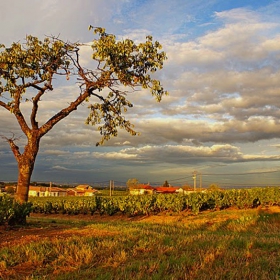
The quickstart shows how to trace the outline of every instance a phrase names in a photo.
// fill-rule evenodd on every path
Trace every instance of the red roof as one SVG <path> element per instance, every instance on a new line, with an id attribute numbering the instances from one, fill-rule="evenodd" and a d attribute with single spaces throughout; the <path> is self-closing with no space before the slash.
<path id="1" fill-rule="evenodd" d="M 41 192 L 47 192 L 45 191 L 54 192 L 66 192 L 66 190 L 61 188 L 55 187 L 51 187 L 35 186 L 29 186 L 29 190 Z"/>
<path id="2" fill-rule="evenodd" d="M 178 187 L 155 187 L 156 192 L 163 193 L 174 193 L 180 188 Z"/>
<path id="3" fill-rule="evenodd" d="M 133 189 L 143 189 L 150 190 L 154 190 L 154 188 L 152 186 L 143 184 L 138 184 L 137 186 L 133 187 L 130 188 Z"/>

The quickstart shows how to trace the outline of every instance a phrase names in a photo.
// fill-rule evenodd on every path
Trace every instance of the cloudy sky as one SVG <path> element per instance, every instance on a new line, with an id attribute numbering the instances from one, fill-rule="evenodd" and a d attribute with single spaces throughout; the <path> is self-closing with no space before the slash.
<path id="1" fill-rule="evenodd" d="M 42 140 L 32 180 L 37 181 L 65 183 L 105 183 L 112 179 L 117 184 L 124 184 L 129 178 L 137 178 L 141 183 L 162 184 L 166 179 L 173 185 L 193 184 L 192 174 L 196 170 L 201 176 L 203 187 L 215 182 L 223 187 L 237 186 L 276 185 L 280 183 L 280 125 L 279 121 L 280 113 L 280 0 L 228 0 L 87 0 L 50 0 L 46 1 L 26 0 L 0 1 L 1 24 L 0 29 L 0 42 L 8 46 L 13 42 L 24 42 L 25 36 L 30 34 L 42 38 L 52 35 L 74 42 L 90 43 L 94 38 L 93 32 L 87 30 L 89 25 L 105 27 L 108 33 L 113 33 L 120 39 L 128 37 L 138 42 L 151 35 L 162 44 L 168 58 L 163 69 L 156 75 L 171 94 L 158 103 L 145 91 L 133 92 L 129 98 L 135 105 L 126 115 L 141 135 L 133 137 L 124 132 L 101 147 L 94 146 L 100 138 L 95 128 L 84 124 L 88 112 L 86 104 L 52 129 Z M 72 99 L 79 89 L 71 82 L 55 89 L 55 99 L 51 96 L 43 100 L 40 113 L 42 119 L 50 117 Z M 17 180 L 17 164 L 4 139 L 0 143 L 0 181 Z M 0 108 L 0 134 L 8 137 L 15 133 L 18 137 L 22 134 L 11 114 Z M 90 52 L 85 50 L 83 56 L 84 66 L 90 65 Z M 24 136 L 19 143 L 24 146 Z"/>

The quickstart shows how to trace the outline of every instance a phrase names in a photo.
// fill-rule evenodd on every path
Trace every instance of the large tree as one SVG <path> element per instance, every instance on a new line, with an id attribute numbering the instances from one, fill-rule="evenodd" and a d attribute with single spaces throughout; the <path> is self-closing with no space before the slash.
<path id="1" fill-rule="evenodd" d="M 96 144 L 101 144 L 112 136 L 117 136 L 118 128 L 124 129 L 133 135 L 137 135 L 132 125 L 123 115 L 127 108 L 134 106 L 127 98 L 127 92 L 133 93 L 137 87 L 148 88 L 158 101 L 167 93 L 161 85 L 159 80 L 153 79 L 150 74 L 162 68 L 166 55 L 161 49 L 161 45 L 150 36 L 147 36 L 145 42 L 138 44 L 129 39 L 117 40 L 114 35 L 106 33 L 105 29 L 90 26 L 89 29 L 93 29 L 96 37 L 92 42 L 92 58 L 96 64 L 95 70 L 87 69 L 81 65 L 80 52 L 82 44 L 66 42 L 54 37 L 46 37 L 41 42 L 37 37 L 27 36 L 24 43 L 14 43 L 8 48 L 1 44 L 0 61 L 0 106 L 6 110 L 10 111 L 17 121 L 26 138 L 26 144 L 22 151 L 17 144 L 16 137 L 3 136 L 9 144 L 18 165 L 18 179 L 16 195 L 16 200 L 20 202 L 27 202 L 29 186 L 41 138 L 51 130 L 55 125 L 66 117 L 84 102 L 89 102 L 89 115 L 86 121 L 87 124 L 96 125 L 101 135 L 100 141 Z M 74 77 L 77 81 L 77 95 L 72 102 L 60 110 L 44 123 L 39 125 L 38 120 L 39 108 L 43 100 L 43 96 L 54 90 L 54 80 L 64 76 L 67 80 Z M 25 116 L 20 105 L 25 102 L 30 102 L 31 106 L 29 117 Z"/>

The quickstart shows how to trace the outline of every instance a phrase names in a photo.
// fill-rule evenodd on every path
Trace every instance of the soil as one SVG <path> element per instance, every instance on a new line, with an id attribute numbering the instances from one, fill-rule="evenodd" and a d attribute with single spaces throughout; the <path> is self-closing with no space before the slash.
<path id="1" fill-rule="evenodd" d="M 217 218 L 213 219 L 212 212 L 208 212 L 197 215 L 193 215 L 189 212 L 179 214 L 163 213 L 159 215 L 140 217 L 128 217 L 121 215 L 108 216 L 92 215 L 94 216 L 86 215 L 78 215 L 74 216 L 53 214 L 54 215 L 38 214 L 31 214 L 27 221 L 27 225 L 22 227 L 0 226 L 0 247 L 11 247 L 17 245 L 26 244 L 37 240 L 57 238 L 63 239 L 72 235 L 79 236 L 89 233 L 85 230 L 81 230 L 81 227 L 73 229 L 73 224 L 76 222 L 106 222 L 111 221 L 138 222 L 167 224 L 180 222 L 181 223 L 190 223 L 190 221 L 197 224 L 210 223 L 212 224 L 230 219 L 238 218 L 237 211 L 245 211 L 235 209 L 231 211 L 229 210 L 221 211 Z M 259 211 L 273 213 L 280 213 L 280 207 L 274 207 L 255 209 L 251 211 Z M 91 234 L 99 236 L 111 235 L 111 231 L 99 230 Z M 62 223 L 59 221 L 65 221 Z"/>
<path id="2" fill-rule="evenodd" d="M 92 216 L 88 215 L 80 215 L 72 216 L 68 215 L 50 214 L 36 214 L 32 213 L 28 219 L 27 217 L 27 224 L 24 226 L 9 226 L 5 225 L 0 227 L 0 247 L 9 247 L 17 245 L 21 245 L 39 240 L 56 238 L 61 239 L 75 235 L 83 235 L 83 231 L 77 228 L 73 230 L 73 223 L 85 221 L 86 222 L 111 221 L 116 220 L 117 217 L 103 216 L 96 215 Z M 124 217 L 118 217 L 118 220 L 128 220 L 128 218 Z M 106 234 L 104 232 L 100 232 L 96 235 Z M 65 221 L 62 223 L 58 221 Z"/>

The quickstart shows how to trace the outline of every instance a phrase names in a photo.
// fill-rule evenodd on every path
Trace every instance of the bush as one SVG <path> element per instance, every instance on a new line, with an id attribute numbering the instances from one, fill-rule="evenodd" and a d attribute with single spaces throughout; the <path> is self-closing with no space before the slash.
<path id="1" fill-rule="evenodd" d="M 11 196 L 7 195 L 2 195 L 4 196 L 0 196 L 0 225 L 6 224 L 11 225 L 22 225 L 26 223 L 26 217 L 31 213 L 32 209 L 32 203 L 29 202 L 21 204 L 15 201 L 14 200 Z"/>
<path id="2" fill-rule="evenodd" d="M 9 194 L 14 194 L 15 192 L 15 188 L 13 186 L 10 186 L 6 187 L 6 192 Z"/>

